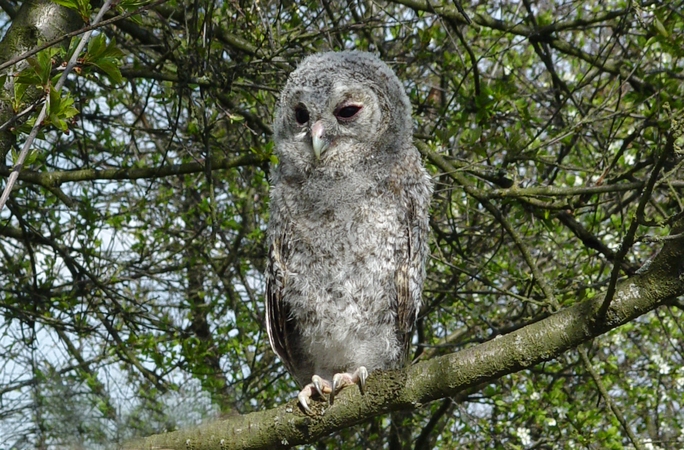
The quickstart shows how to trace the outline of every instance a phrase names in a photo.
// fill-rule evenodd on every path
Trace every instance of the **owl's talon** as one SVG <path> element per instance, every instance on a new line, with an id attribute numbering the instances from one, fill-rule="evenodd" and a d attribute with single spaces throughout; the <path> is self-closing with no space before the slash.
<path id="1" fill-rule="evenodd" d="M 313 375 L 312 378 L 312 384 L 313 386 L 316 390 L 319 395 L 323 398 L 325 398 L 324 390 L 326 386 L 327 387 L 329 388 L 329 382 L 328 382 L 317 375 Z"/>
<path id="2" fill-rule="evenodd" d="M 326 395 L 331 392 L 331 383 L 317 375 L 312 375 L 312 382 L 305 386 L 300 392 L 297 397 L 300 404 L 305 411 L 311 415 L 315 415 L 309 406 L 309 401 L 314 395 L 318 395 L 324 399 L 328 399 Z"/>
<path id="3" fill-rule="evenodd" d="M 367 376 L 368 378 L 368 373 L 367 369 L 363 366 L 360 366 L 357 370 L 354 375 L 358 378 L 358 383 L 360 390 L 362 394 L 365 394 L 366 382 Z"/>
<path id="4" fill-rule="evenodd" d="M 336 393 L 344 387 L 349 385 L 358 384 L 362 395 L 365 391 L 365 385 L 368 375 L 368 371 L 364 366 L 360 366 L 355 370 L 353 374 L 347 373 L 339 373 L 334 375 L 333 378 L 330 396 L 330 403 L 332 404 Z"/>
<path id="5" fill-rule="evenodd" d="M 313 411 L 309 408 L 307 399 L 311 399 L 311 390 L 306 388 L 310 387 L 308 386 L 303 389 L 300 392 L 297 397 L 299 403 L 307 414 L 312 415 L 313 415 Z"/>
<path id="6" fill-rule="evenodd" d="M 347 373 L 338 373 L 333 376 L 332 391 L 330 395 L 330 402 L 332 403 L 335 394 L 345 386 L 352 383 L 351 374 Z"/>
<path id="7" fill-rule="evenodd" d="M 336 393 L 342 386 L 340 377 L 348 374 L 338 374 L 340 373 L 333 375 L 332 388 L 331 392 L 329 396 L 329 403 L 332 404 Z"/>

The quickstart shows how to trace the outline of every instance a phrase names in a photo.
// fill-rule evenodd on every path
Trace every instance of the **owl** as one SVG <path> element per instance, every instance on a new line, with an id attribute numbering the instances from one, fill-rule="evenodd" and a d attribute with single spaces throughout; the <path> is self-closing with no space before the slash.
<path id="1" fill-rule="evenodd" d="M 298 396 L 300 405 L 310 414 L 309 401 L 314 396 L 328 397 L 330 402 L 343 386 L 358 384 L 363 393 L 366 378 L 372 370 L 400 368 L 405 364 L 414 324 L 421 302 L 428 234 L 428 212 L 432 191 L 431 181 L 412 142 L 411 105 L 400 81 L 386 64 L 370 53 L 347 51 L 315 54 L 306 58 L 290 76 L 281 94 L 274 124 L 275 153 L 279 161 L 271 170 L 270 217 L 268 227 L 269 260 L 266 271 L 266 325 L 271 346 L 302 389 Z"/>

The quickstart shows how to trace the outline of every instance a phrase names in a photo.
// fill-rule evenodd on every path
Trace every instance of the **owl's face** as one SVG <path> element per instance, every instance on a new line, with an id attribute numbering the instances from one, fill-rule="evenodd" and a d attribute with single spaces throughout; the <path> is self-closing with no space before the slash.
<path id="1" fill-rule="evenodd" d="M 398 147 L 398 140 L 411 137 L 410 105 L 401 85 L 392 71 L 381 61 L 371 54 L 358 52 L 332 52 L 313 55 L 304 60 L 290 77 L 282 93 L 275 123 L 276 150 L 283 163 L 291 162 L 298 166 L 309 167 L 324 165 L 339 165 L 356 161 L 372 153 Z"/>

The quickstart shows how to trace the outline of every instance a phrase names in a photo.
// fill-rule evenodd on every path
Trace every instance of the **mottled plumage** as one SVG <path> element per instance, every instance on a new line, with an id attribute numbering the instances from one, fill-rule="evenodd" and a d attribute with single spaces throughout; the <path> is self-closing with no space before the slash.
<path id="1" fill-rule="evenodd" d="M 268 229 L 269 261 L 267 270 L 266 319 L 271 346 L 303 389 L 299 399 L 307 410 L 307 400 L 316 390 L 326 394 L 352 382 L 365 382 L 365 372 L 360 367 L 369 370 L 397 368 L 404 364 L 417 312 L 420 307 L 428 233 L 428 210 L 431 194 L 431 182 L 412 143 L 411 106 L 400 82 L 388 66 L 371 54 L 359 52 L 332 52 L 312 55 L 305 59 L 292 74 L 282 92 L 275 121 L 275 150 L 279 163 L 272 168 L 271 213 Z"/>

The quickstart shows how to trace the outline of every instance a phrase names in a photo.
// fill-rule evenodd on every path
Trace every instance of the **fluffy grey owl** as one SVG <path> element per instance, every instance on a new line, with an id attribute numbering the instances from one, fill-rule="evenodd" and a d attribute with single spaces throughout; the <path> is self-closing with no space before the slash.
<path id="1" fill-rule="evenodd" d="M 309 412 L 308 401 L 314 394 L 333 396 L 342 386 L 358 383 L 362 390 L 368 371 L 401 367 L 404 363 L 421 299 L 428 234 L 428 211 L 431 195 L 431 181 L 412 142 L 411 106 L 400 82 L 390 68 L 372 54 L 359 52 L 331 52 L 308 56 L 291 75 L 281 95 L 275 122 L 275 149 L 279 162 L 272 170 L 271 213 L 268 229 L 269 261 L 267 270 L 266 323 L 271 346 L 300 385 L 304 386 L 298 397 L 300 404 Z"/>

